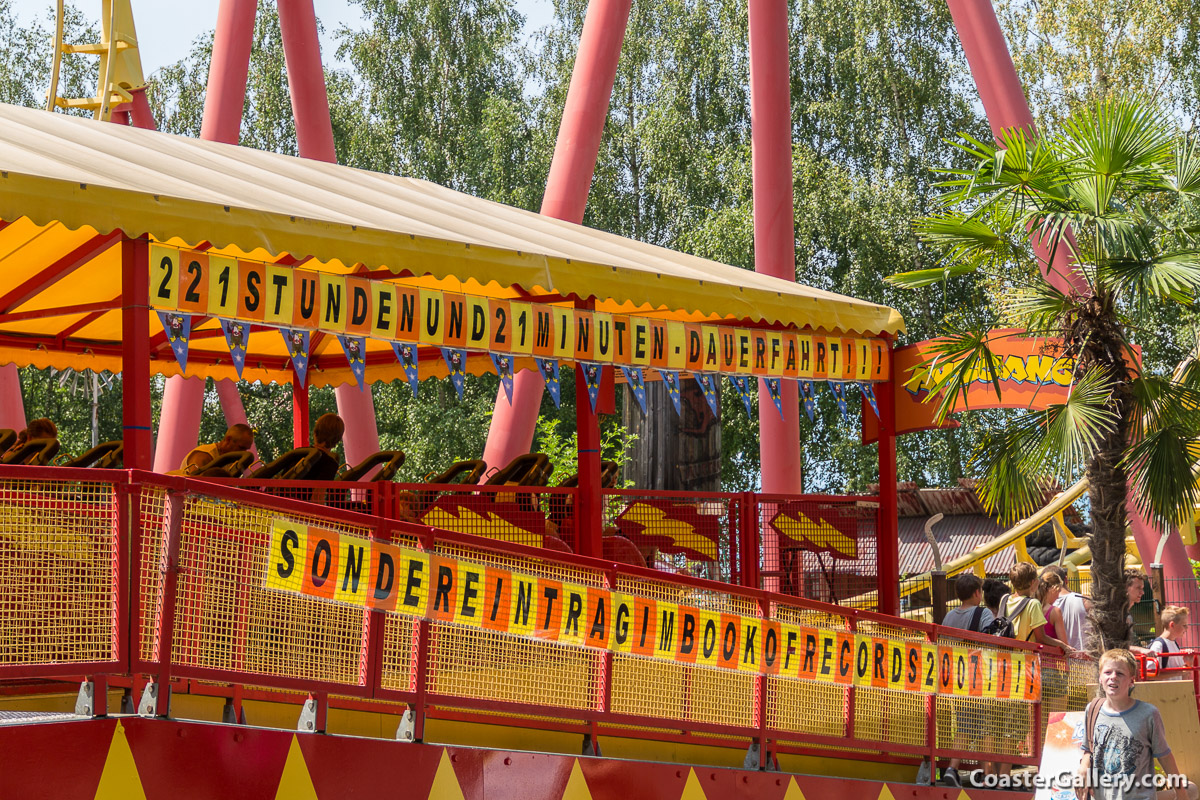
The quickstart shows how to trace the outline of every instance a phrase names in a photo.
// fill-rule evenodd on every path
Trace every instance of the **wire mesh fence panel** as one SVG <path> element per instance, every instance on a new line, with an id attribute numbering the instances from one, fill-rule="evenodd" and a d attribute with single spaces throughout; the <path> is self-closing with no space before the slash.
<path id="1" fill-rule="evenodd" d="M 756 528 L 759 545 L 761 588 L 809 599 L 870 609 L 877 608 L 878 541 L 877 520 L 878 508 L 874 498 L 810 496 L 799 497 L 755 495 L 754 507 L 748 519 Z"/>
<path id="2" fill-rule="evenodd" d="M 259 492 L 284 500 L 312 503 L 339 510 L 368 514 L 384 514 L 388 513 L 387 502 L 390 495 L 390 484 L 382 482 L 285 480 L 241 478 L 237 479 L 218 479 L 218 483 Z"/>
<path id="3" fill-rule="evenodd" d="M 368 617 L 363 609 L 264 588 L 271 530 L 276 519 L 331 531 L 348 541 L 367 542 L 371 530 L 330 518 L 229 501 L 196 493 L 185 496 L 179 535 L 179 569 L 174 612 L 172 663 L 177 667 L 203 669 L 234 675 L 275 676 L 360 687 L 365 684 Z"/>
<path id="4" fill-rule="evenodd" d="M 0 667 L 107 662 L 118 660 L 118 602 L 121 589 L 117 567 L 120 556 L 115 487 L 110 483 L 88 481 L 12 480 L 0 480 Z"/>
<path id="5" fill-rule="evenodd" d="M 668 573 L 680 574 L 726 583 L 732 583 L 737 570 L 739 495 L 718 493 L 651 492 L 636 490 L 608 490 L 603 492 L 603 524 L 605 537 L 618 537 L 631 543 L 647 566 Z"/>
<path id="6" fill-rule="evenodd" d="M 599 651 L 450 624 L 433 623 L 426 674 L 428 691 L 435 694 L 478 700 L 509 702 L 569 709 L 590 710 L 598 708 L 600 695 L 602 655 Z"/>

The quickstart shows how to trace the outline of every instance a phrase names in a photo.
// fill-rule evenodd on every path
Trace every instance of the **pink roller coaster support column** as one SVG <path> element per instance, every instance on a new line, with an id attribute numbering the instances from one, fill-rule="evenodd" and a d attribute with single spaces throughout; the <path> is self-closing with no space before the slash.
<path id="1" fill-rule="evenodd" d="M 15 364 L 6 364 L 0 368 L 0 427 L 7 428 L 18 431 L 23 430 L 26 426 L 26 419 L 24 411 L 22 394 L 18 369 Z"/>
<path id="2" fill-rule="evenodd" d="M 1022 128 L 1031 133 L 1035 132 L 1032 115 L 990 0 L 948 0 L 948 4 L 984 108 L 994 135 L 998 137 L 1003 129 Z M 1049 270 L 1044 266 L 1048 256 L 1048 249 L 1034 239 L 1033 244 L 1047 282 L 1063 293 L 1087 293 L 1087 284 L 1072 266 L 1065 248 L 1059 248 Z"/>
<path id="3" fill-rule="evenodd" d="M 617 67 L 632 0 L 591 0 L 588 7 L 541 209 L 541 214 L 575 223 L 582 222 L 616 74 Z M 514 378 L 513 402 L 510 406 L 502 390 L 498 391 L 495 409 L 483 458 L 490 467 L 503 467 L 518 455 L 528 452 L 532 441 L 545 382 L 536 370 L 519 372 Z"/>
<path id="4" fill-rule="evenodd" d="M 1003 35 L 990 0 L 947 0 L 957 30 L 982 102 L 994 135 L 1004 128 L 1021 127 L 1029 131 L 1034 131 L 1032 116 Z M 1065 293 L 1072 291 L 1086 293 L 1087 287 L 1083 279 L 1071 265 L 1065 249 L 1059 249 L 1050 270 L 1043 269 L 1044 276 L 1051 285 Z M 1164 551 L 1164 577 L 1194 579 L 1181 542 L 1172 542 Z M 1135 534 L 1154 540 L 1150 553 L 1142 552 L 1143 558 L 1152 559 L 1158 538 L 1146 534 L 1144 525 L 1131 509 L 1130 516 Z M 1046 249 L 1033 241 L 1041 263 L 1045 263 Z M 1143 546 L 1139 538 L 1139 550 Z"/>
<path id="5" fill-rule="evenodd" d="M 201 131 L 201 139 L 236 145 L 239 141 L 257 5 L 257 0 L 222 0 L 219 9 Z M 205 381 L 193 378 L 171 377 L 166 383 L 155 452 L 154 469 L 161 472 L 177 469 L 188 452 L 196 446 L 204 397 Z M 231 419 L 245 420 L 245 413 L 237 391 L 221 391 L 218 386 L 227 421 Z M 133 105 L 134 124 L 139 118 L 138 94 Z"/>
<path id="6" fill-rule="evenodd" d="M 257 8 L 257 0 L 221 0 L 219 8 L 203 116 L 201 134 L 202 139 L 230 144 L 239 144 L 249 66 Z"/>
<path id="7" fill-rule="evenodd" d="M 787 4 L 777 0 L 749 0 L 749 30 L 755 265 L 756 272 L 787 280 L 795 281 L 794 221 Z M 802 487 L 799 442 L 799 403 L 796 383 L 784 382 L 782 389 L 782 420 L 760 380 L 759 417 L 762 492 L 769 494 L 799 494 Z M 761 530 L 763 558 L 768 563 L 779 563 L 777 534 L 771 529 Z"/>
<path id="8" fill-rule="evenodd" d="M 279 15 L 300 156 L 333 163 L 336 158 L 326 85 L 324 79 L 313 0 L 282 0 L 279 4 Z M 343 384 L 335 389 L 338 412 L 345 422 L 346 428 L 343 440 L 347 464 L 357 464 L 380 449 L 371 386 L 360 390 L 354 384 Z"/>
<path id="9" fill-rule="evenodd" d="M 204 398 L 205 382 L 203 378 L 176 375 L 167 378 L 158 428 L 158 438 L 154 453 L 153 468 L 155 472 L 164 473 L 179 468 L 187 454 L 197 443 Z"/>

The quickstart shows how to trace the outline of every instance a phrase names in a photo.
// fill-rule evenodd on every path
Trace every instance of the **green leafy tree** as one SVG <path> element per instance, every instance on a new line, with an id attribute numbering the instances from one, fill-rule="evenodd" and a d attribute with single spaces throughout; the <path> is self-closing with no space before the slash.
<path id="1" fill-rule="evenodd" d="M 1029 514 L 1041 504 L 1050 481 L 1066 481 L 1085 473 L 1089 480 L 1093 592 L 1100 633 L 1109 646 L 1128 641 L 1123 577 L 1127 508 L 1131 488 L 1139 511 L 1168 529 L 1195 507 L 1200 495 L 1191 467 L 1200 438 L 1200 373 L 1195 366 L 1173 373 L 1132 367 L 1132 347 L 1144 338 L 1161 306 L 1192 303 L 1200 286 L 1200 247 L 1192 221 L 1200 184 L 1200 152 L 1193 137 L 1179 135 L 1168 114 L 1135 100 L 1106 101 L 1071 116 L 1060 129 L 1037 140 L 1020 130 L 1006 132 L 999 146 L 968 138 L 961 146 L 975 164 L 950 176 L 938 210 L 919 224 L 920 237 L 945 255 L 936 267 L 894 275 L 891 281 L 911 288 L 961 282 L 969 276 L 990 295 L 992 303 L 963 308 L 950 317 L 931 366 L 942 419 L 957 408 L 970 381 L 988 381 L 999 391 L 1002 364 L 990 348 L 999 328 L 1016 326 L 1054 343 L 1076 364 L 1068 400 L 1042 411 L 1019 414 L 984 436 L 974 456 L 984 506 L 1010 520 Z M 1077 266 L 1086 289 L 1064 295 L 1042 280 L 1028 231 L 1036 231 L 1051 253 L 1066 249 Z"/>

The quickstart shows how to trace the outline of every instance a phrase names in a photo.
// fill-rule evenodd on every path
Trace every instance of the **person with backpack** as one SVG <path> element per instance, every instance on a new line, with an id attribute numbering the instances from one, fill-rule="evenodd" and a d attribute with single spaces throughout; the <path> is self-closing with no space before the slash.
<path id="1" fill-rule="evenodd" d="M 955 593 L 961 604 L 958 608 L 948 611 L 941 624 L 948 627 L 982 633 L 994 620 L 992 613 L 982 605 L 983 597 L 983 581 L 974 574 L 964 573 L 957 577 L 955 584 Z M 955 724 L 957 749 L 965 750 L 986 749 L 982 740 L 988 729 L 986 721 L 983 717 L 983 710 L 976 702 L 955 708 Z M 960 759 L 955 758 L 950 760 L 948 768 L 943 772 L 941 783 L 948 786 L 961 787 L 961 779 L 958 772 Z M 991 762 L 984 762 L 982 766 L 986 774 L 991 774 L 995 768 Z"/>
<path id="2" fill-rule="evenodd" d="M 1185 666 L 1184 658 L 1179 656 L 1170 656 L 1166 654 L 1177 652 L 1181 649 L 1178 641 L 1187 630 L 1189 619 L 1189 611 L 1185 606 L 1168 606 L 1163 609 L 1161 616 L 1160 633 L 1150 644 L 1148 649 L 1158 655 L 1158 667 L 1181 668 Z M 1183 673 L 1171 673 L 1168 679 L 1181 680 L 1189 677 Z"/>
<path id="3" fill-rule="evenodd" d="M 1045 630 L 1047 621 L 1036 595 L 1039 581 L 1036 566 L 1027 562 L 1019 562 L 1012 567 L 1009 576 L 1013 593 L 1005 596 L 998 605 L 1001 615 L 983 632 L 998 636 L 1060 648 L 1066 654 L 1074 653 L 1074 648 L 1062 641 L 1047 634 Z"/>

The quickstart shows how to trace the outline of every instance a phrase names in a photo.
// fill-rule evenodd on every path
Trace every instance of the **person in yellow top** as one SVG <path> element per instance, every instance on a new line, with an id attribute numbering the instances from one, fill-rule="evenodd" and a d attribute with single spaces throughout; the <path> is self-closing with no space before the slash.
<path id="1" fill-rule="evenodd" d="M 223 439 L 217 443 L 198 446 L 189 452 L 182 463 L 178 474 L 189 475 L 197 474 L 218 457 L 227 453 L 248 450 L 253 446 L 254 438 L 253 430 L 246 424 L 236 424 L 229 427 Z"/>
<path id="2" fill-rule="evenodd" d="M 1004 602 L 1001 613 L 1012 621 L 1015 640 L 1036 643 L 1060 648 L 1066 653 L 1074 652 L 1070 645 L 1047 634 L 1045 630 L 1047 622 L 1041 603 L 1036 596 L 1039 581 L 1036 566 L 1026 562 L 1020 562 L 1013 566 L 1009 574 L 1010 582 L 1013 592 Z"/>

